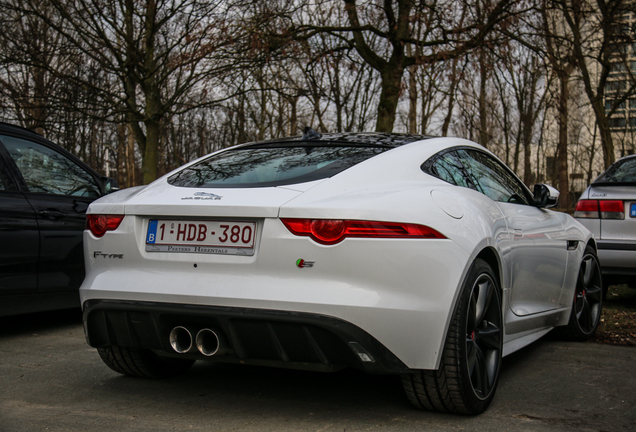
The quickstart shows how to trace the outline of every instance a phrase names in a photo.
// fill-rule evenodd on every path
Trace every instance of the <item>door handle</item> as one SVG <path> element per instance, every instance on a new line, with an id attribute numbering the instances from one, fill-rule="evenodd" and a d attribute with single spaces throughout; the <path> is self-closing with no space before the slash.
<path id="1" fill-rule="evenodd" d="M 44 210 L 40 210 L 38 213 L 41 217 L 55 220 L 63 218 L 67 216 L 67 214 L 58 210 L 54 209 L 48 209 Z"/>
<path id="2" fill-rule="evenodd" d="M 523 237 L 523 230 L 521 229 L 513 229 L 514 238 L 515 237 Z"/>

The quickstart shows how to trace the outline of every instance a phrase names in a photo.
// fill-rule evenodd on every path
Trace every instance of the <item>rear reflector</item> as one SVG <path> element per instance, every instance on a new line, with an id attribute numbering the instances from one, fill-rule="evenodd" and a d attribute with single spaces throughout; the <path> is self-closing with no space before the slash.
<path id="1" fill-rule="evenodd" d="M 122 221 L 125 215 L 106 215 L 88 214 L 87 219 L 86 228 L 91 231 L 93 235 L 99 238 L 101 237 L 108 231 L 116 230 Z"/>
<path id="2" fill-rule="evenodd" d="M 360 238 L 400 238 L 423 239 L 447 239 L 444 235 L 429 227 L 416 224 L 390 222 L 347 220 L 301 219 L 286 219 L 281 219 L 284 225 L 294 234 L 300 236 L 308 236 L 318 243 L 328 245 L 336 244 L 349 237 Z"/>
<path id="3" fill-rule="evenodd" d="M 581 200 L 577 202 L 575 209 L 574 217 L 578 218 L 613 219 L 624 219 L 624 206 L 623 201 L 617 200 Z"/>

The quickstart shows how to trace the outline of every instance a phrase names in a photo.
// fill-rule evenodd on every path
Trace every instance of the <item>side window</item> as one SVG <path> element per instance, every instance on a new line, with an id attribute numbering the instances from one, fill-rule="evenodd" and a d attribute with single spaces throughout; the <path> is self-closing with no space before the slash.
<path id="1" fill-rule="evenodd" d="M 454 151 L 448 151 L 435 158 L 429 168 L 424 170 L 432 172 L 430 173 L 435 176 L 454 185 L 476 189 L 475 185 L 471 183 L 469 178 L 465 175 L 464 166 Z"/>
<path id="2" fill-rule="evenodd" d="M 500 202 L 509 202 L 528 205 L 530 203 L 528 193 L 526 189 L 520 181 L 507 169 L 495 159 L 487 154 L 476 150 L 462 149 L 457 152 L 460 159 L 472 181 L 476 185 L 478 190 L 493 200 Z"/>
<path id="3" fill-rule="evenodd" d="M 2 136 L 1 138 L 11 157 L 19 169 L 28 187 L 30 192 L 89 197 L 100 197 L 100 190 L 95 180 L 87 171 L 65 156 L 43 145 L 14 137 Z"/>

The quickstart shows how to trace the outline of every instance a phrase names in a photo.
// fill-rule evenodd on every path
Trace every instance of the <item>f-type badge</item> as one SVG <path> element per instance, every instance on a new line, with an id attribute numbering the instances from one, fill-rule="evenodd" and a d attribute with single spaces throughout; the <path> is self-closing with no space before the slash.
<path id="1" fill-rule="evenodd" d="M 298 259 L 296 262 L 297 267 L 302 268 L 304 268 L 313 267 L 313 266 L 315 262 L 311 261 L 306 261 L 303 259 Z"/>
<path id="2" fill-rule="evenodd" d="M 124 257 L 124 253 L 120 254 L 104 253 L 101 251 L 94 251 L 93 256 L 95 257 L 93 258 L 98 258 L 117 259 L 123 259 Z"/>

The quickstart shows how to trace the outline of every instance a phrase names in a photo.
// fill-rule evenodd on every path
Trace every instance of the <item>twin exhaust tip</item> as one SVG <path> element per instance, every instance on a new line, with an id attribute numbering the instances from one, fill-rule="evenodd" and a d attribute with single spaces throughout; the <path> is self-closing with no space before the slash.
<path id="1" fill-rule="evenodd" d="M 223 336 L 218 332 L 208 328 L 205 328 L 198 331 L 194 340 L 191 331 L 185 327 L 181 326 L 177 326 L 171 330 L 169 337 L 170 344 L 174 351 L 181 354 L 192 352 L 195 346 L 200 353 L 206 356 L 211 356 L 224 353 L 228 351 L 228 346 Z"/>

